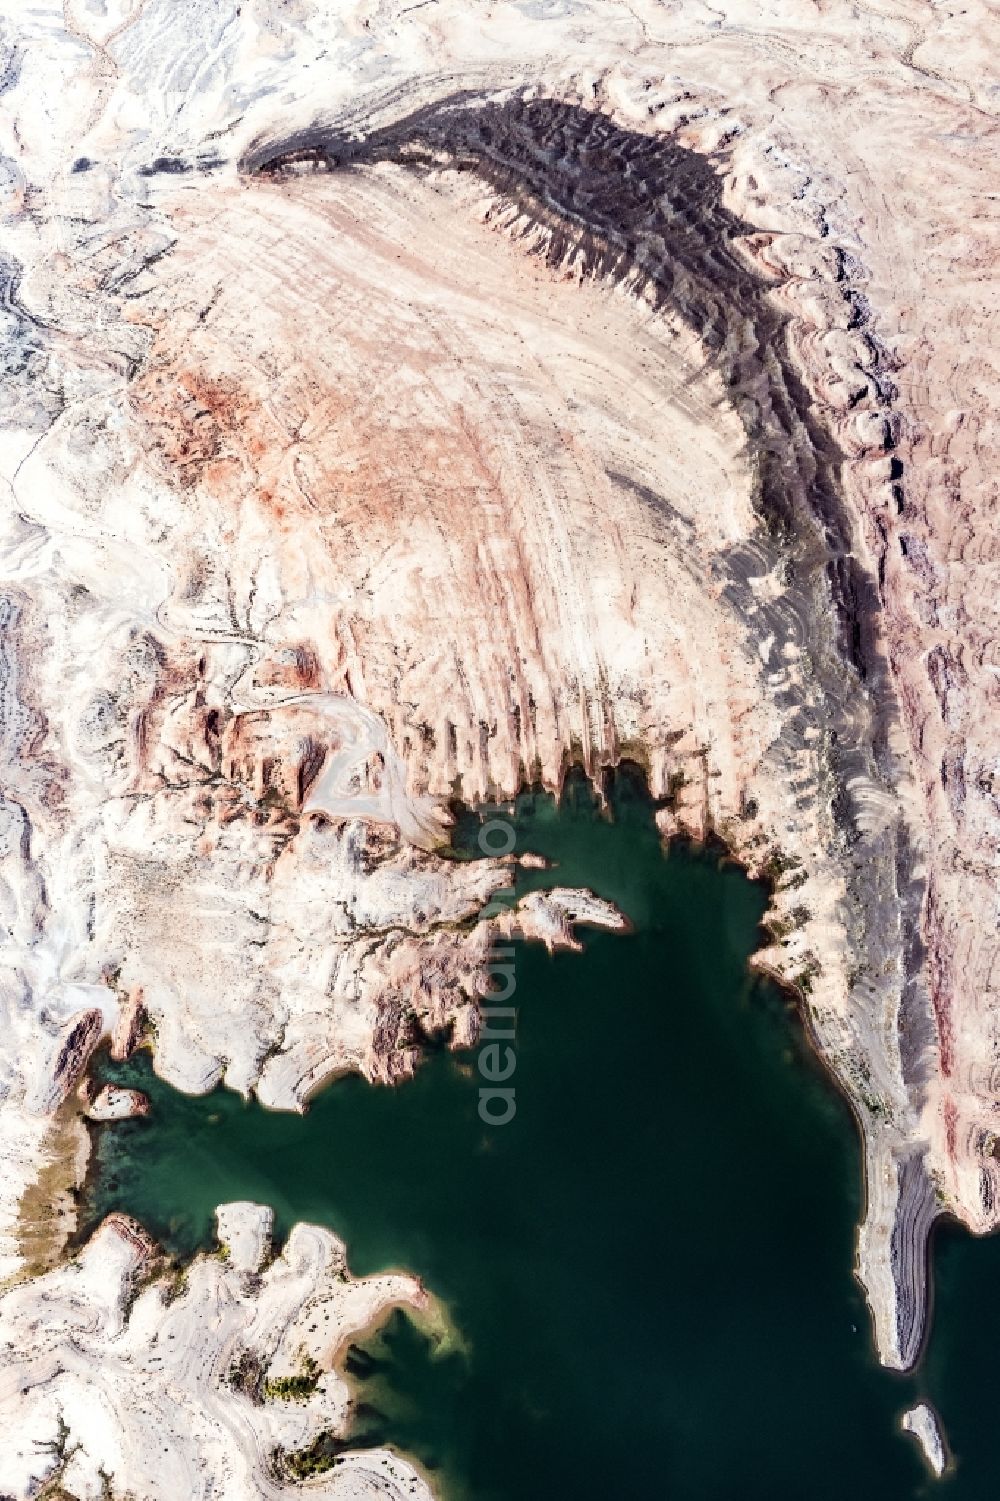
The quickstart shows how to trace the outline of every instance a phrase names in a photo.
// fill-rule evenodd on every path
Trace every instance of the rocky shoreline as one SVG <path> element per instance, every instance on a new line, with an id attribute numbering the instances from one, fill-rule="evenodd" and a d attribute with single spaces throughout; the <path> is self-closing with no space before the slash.
<path id="1" fill-rule="evenodd" d="M 802 992 L 814 1037 L 857 1110 L 865 1142 L 870 1203 L 859 1261 L 886 1363 L 907 1369 L 920 1350 L 926 1305 L 926 1243 L 936 1201 L 914 1141 L 930 1075 L 935 1020 L 925 966 L 913 938 L 925 900 L 924 854 L 914 844 L 907 790 L 913 777 L 882 637 L 878 588 L 843 488 L 842 411 L 823 407 L 790 342 L 791 316 L 774 299 L 776 277 L 791 270 L 771 241 L 752 258 L 753 228 L 722 205 L 722 181 L 708 160 L 674 142 L 624 129 L 606 115 L 537 96 L 498 105 L 464 96 L 411 112 L 367 135 L 358 121 L 350 133 L 317 127 L 247 153 L 244 170 L 280 180 L 305 171 L 358 172 L 384 161 L 418 172 L 475 174 L 497 197 L 489 215 L 555 270 L 621 285 L 665 316 L 676 315 L 700 339 L 745 430 L 754 476 L 753 503 L 760 522 L 750 540 L 713 564 L 723 597 L 741 619 L 751 640 L 785 665 L 775 701 L 782 713 L 782 729 L 758 775 L 798 779 L 798 799 L 830 804 L 831 822 L 814 826 L 825 851 L 800 854 L 802 832 L 748 816 L 725 825 L 725 838 L 754 875 L 787 863 L 798 873 L 802 968 L 792 973 L 786 956 L 773 950 L 756 961 Z M 858 356 L 849 406 L 855 429 L 863 417 L 875 426 L 870 446 L 891 455 L 899 432 L 891 364 L 848 258 L 835 252 L 830 275 Z M 853 985 L 815 932 L 813 903 L 826 863 L 846 879 L 838 925 L 862 983 Z M 717 824 L 681 811 L 665 827 L 698 836 Z M 760 599 L 759 581 L 783 572 L 794 580 L 772 600 Z M 837 993 L 830 1019 L 820 999 L 807 1000 L 824 971 L 826 994 Z M 906 505 L 895 462 L 885 472 L 898 510 Z M 839 1000 L 843 990 L 865 1013 L 854 1019 Z M 882 1039 L 870 1022 L 880 1017 L 893 1029 Z"/>
<path id="2" fill-rule="evenodd" d="M 8 1351 L 0 1398 L 5 1423 L 4 1484 L 16 1495 L 35 1495 L 43 1484 L 60 1486 L 63 1494 L 90 1496 L 102 1478 L 140 1477 L 145 1496 L 169 1498 L 197 1493 L 198 1477 L 207 1463 L 222 1466 L 232 1492 L 273 1497 L 287 1495 L 289 1485 L 314 1473 L 324 1495 L 356 1499 L 386 1493 L 429 1498 L 432 1493 L 411 1465 L 385 1450 L 338 1454 L 335 1463 L 310 1459 L 323 1435 L 347 1430 L 349 1390 L 335 1369 L 338 1348 L 389 1305 L 425 1306 L 428 1298 L 414 1278 L 387 1275 L 355 1281 L 348 1273 L 344 1248 L 329 1231 L 298 1224 L 278 1257 L 272 1256 L 269 1208 L 243 1203 L 219 1206 L 220 1253 L 198 1257 L 179 1273 L 157 1273 L 156 1248 L 138 1225 L 121 1215 L 110 1216 L 73 1261 L 5 1294 L 2 1323 Z M 44 1327 L 38 1324 L 39 1298 L 48 1309 Z"/>
<path id="3" fill-rule="evenodd" d="M 147 4 L 5 20 L 5 229 L 3 614 L 0 908 L 9 937 L 2 980 L 0 1275 L 27 1273 L 23 1212 L 56 1139 L 51 1123 L 103 1036 L 124 1056 L 147 1028 L 162 1075 L 193 1093 L 225 1083 L 287 1110 L 346 1068 L 389 1083 L 414 1068 L 423 1036 L 471 1041 L 493 929 L 473 918 L 510 869 L 443 859 L 448 800 L 512 796 L 526 779 L 555 790 L 573 760 L 592 775 L 628 756 L 645 766 L 664 836 L 716 837 L 772 889 L 771 943 L 754 962 L 797 990 L 812 1038 L 853 1105 L 865 1138 L 867 1206 L 857 1256 L 883 1362 L 904 1370 L 918 1357 L 927 1316 L 927 1234 L 943 1211 L 979 1232 L 997 1224 L 997 814 L 990 408 L 999 386 L 984 288 L 992 263 L 983 185 L 991 135 L 975 8 L 962 47 L 930 5 L 869 28 L 846 4 L 769 19 L 731 5 L 712 18 L 585 0 L 562 12 L 496 11 L 473 26 L 447 3 L 406 9 L 193 5 Z M 30 1281 L 0 1301 L 0 1323 L 55 1350 Z M 531 915 L 537 937 L 570 942 L 573 894 Z M 259 1452 L 232 1495 L 273 1494 Z M 118 1329 L 122 1306 L 88 1270 L 85 1286 Z M 86 1265 L 125 1257 L 113 1226 Z M 142 1108 L 136 1099 L 93 1103 L 104 1116 Z M 206 1428 L 190 1462 L 216 1464 Z M 234 1453 L 258 1442 L 237 1424 Z"/>

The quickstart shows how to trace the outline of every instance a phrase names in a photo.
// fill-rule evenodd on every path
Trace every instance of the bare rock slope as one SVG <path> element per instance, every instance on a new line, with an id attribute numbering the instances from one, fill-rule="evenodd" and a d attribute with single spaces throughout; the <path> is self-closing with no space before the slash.
<path id="1" fill-rule="evenodd" d="M 248 1203 L 220 1207 L 221 1255 L 198 1257 L 180 1277 L 150 1276 L 154 1248 L 139 1226 L 121 1216 L 110 1216 L 78 1258 L 7 1294 L 3 1310 L 3 1368 L 0 1403 L 4 1426 L 3 1485 L 16 1495 L 57 1494 L 85 1498 L 136 1492 L 153 1501 L 206 1494 L 214 1481 L 224 1484 L 227 1496 L 286 1498 L 307 1474 L 324 1436 L 344 1429 L 348 1399 L 346 1384 L 330 1367 L 340 1345 L 392 1302 L 424 1308 L 428 1299 L 415 1280 L 398 1275 L 352 1281 L 342 1246 L 327 1230 L 298 1224 L 277 1260 L 270 1260 L 270 1211 Z M 392 1495 L 430 1496 L 411 1466 L 383 1449 L 345 1455 L 312 1482 L 311 1494 L 348 1501 Z"/>
<path id="2" fill-rule="evenodd" d="M 4 319 L 1 910 L 4 927 L 0 1245 L 5 1274 L 25 1271 L 24 1193 L 66 1142 L 58 1112 L 103 1034 L 124 1051 L 149 1019 L 159 1072 L 190 1091 L 225 1082 L 287 1109 L 346 1067 L 389 1082 L 413 1066 L 426 1034 L 471 1040 L 494 924 L 473 919 L 509 873 L 502 861 L 463 866 L 442 856 L 447 798 L 513 793 L 526 776 L 555 787 L 574 756 L 593 772 L 627 754 L 646 765 L 665 834 L 718 832 L 751 870 L 774 880 L 773 943 L 756 960 L 799 988 L 814 1036 L 865 1126 L 868 1203 L 858 1251 L 883 1360 L 904 1367 L 917 1356 L 926 1312 L 926 1231 L 943 1208 L 983 1231 L 998 1219 L 995 460 L 995 95 L 988 84 L 985 6 L 873 5 L 507 5 L 474 16 L 451 4 L 69 3 L 3 8 Z M 532 930 L 567 942 L 574 898 L 563 892 Z"/>

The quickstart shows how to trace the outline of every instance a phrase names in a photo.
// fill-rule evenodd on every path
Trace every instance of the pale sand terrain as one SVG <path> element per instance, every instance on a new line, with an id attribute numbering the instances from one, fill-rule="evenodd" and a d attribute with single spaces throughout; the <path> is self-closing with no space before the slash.
<path id="1" fill-rule="evenodd" d="M 223 1256 L 199 1256 L 180 1277 L 142 1277 L 154 1249 L 139 1227 L 118 1215 L 109 1218 L 76 1259 L 7 1294 L 4 1302 L 0 1391 L 4 1493 L 35 1496 L 46 1482 L 58 1481 L 60 1496 L 102 1497 L 138 1483 L 146 1501 L 171 1501 L 204 1494 L 214 1475 L 224 1482 L 225 1494 L 269 1498 L 287 1496 L 295 1478 L 283 1456 L 305 1455 L 320 1436 L 344 1426 L 348 1401 L 346 1382 L 330 1367 L 342 1342 L 389 1305 L 404 1303 L 422 1311 L 429 1300 L 415 1280 L 398 1274 L 352 1281 L 342 1246 L 330 1232 L 311 1225 L 296 1225 L 279 1258 L 270 1259 L 270 1211 L 252 1204 L 234 1204 L 218 1211 Z M 389 1495 L 431 1496 L 413 1467 L 383 1449 L 343 1456 L 335 1467 L 311 1482 L 310 1494 L 353 1501 Z M 316 1384 L 305 1394 L 279 1384 L 313 1370 Z"/>
<path id="2" fill-rule="evenodd" d="M 997 1223 L 998 1080 L 995 429 L 997 366 L 995 88 L 988 83 L 987 7 L 696 4 L 430 5 L 47 3 L 24 14 L 8 0 L 4 151 L 5 272 L 3 805 L 2 1270 L 30 1270 L 22 1198 L 56 1148 L 53 1116 L 106 1033 L 125 1051 L 148 1015 L 159 1073 L 189 1091 L 225 1082 L 288 1109 L 344 1068 L 390 1083 L 415 1065 L 428 1032 L 473 1040 L 489 945 L 506 920 L 471 921 L 510 869 L 443 858 L 447 798 L 512 794 L 526 775 L 555 788 L 573 756 L 594 772 L 625 754 L 646 765 L 664 834 L 718 832 L 750 870 L 774 878 L 773 943 L 755 961 L 799 987 L 816 1044 L 854 1103 L 866 1135 L 868 1206 L 858 1256 L 884 1361 L 911 1364 L 925 1324 L 925 1235 L 944 1208 L 978 1231 Z M 221 1396 L 191 1452 L 232 1498 L 265 1493 L 261 1466 L 231 1479 L 241 1443 Z M 42 1349 L 46 1306 L 30 1282 L 0 1302 L 0 1339 L 33 1308 Z M 534 937 L 572 941 L 565 919 L 587 903 L 573 892 L 532 914 Z M 117 1483 L 145 1481 L 135 1446 Z"/>

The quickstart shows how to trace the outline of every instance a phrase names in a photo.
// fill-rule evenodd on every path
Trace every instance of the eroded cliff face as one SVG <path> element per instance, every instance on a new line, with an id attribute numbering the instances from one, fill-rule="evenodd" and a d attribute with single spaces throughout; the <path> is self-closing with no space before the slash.
<path id="1" fill-rule="evenodd" d="M 593 772 L 627 754 L 646 765 L 665 833 L 717 831 L 751 870 L 774 879 L 773 943 L 757 960 L 799 988 L 819 1048 L 856 1105 L 866 1133 L 869 1200 L 859 1259 L 885 1361 L 912 1362 L 925 1318 L 925 1232 L 941 1206 L 980 1230 L 995 1223 L 995 690 L 988 409 L 991 391 L 984 164 L 993 132 L 969 13 L 960 47 L 938 12 L 777 9 L 774 18 L 594 3 L 549 16 L 513 6 L 472 22 L 447 8 L 168 5 L 44 13 L 10 39 L 8 173 L 4 724 L 4 1271 L 18 1270 L 17 1204 L 45 1160 L 51 1119 L 103 1032 L 153 1024 L 157 1070 L 190 1091 L 225 1082 L 286 1109 L 345 1067 L 389 1082 L 413 1066 L 425 1035 L 476 1036 L 478 991 L 496 924 L 473 920 L 510 867 L 445 858 L 447 798 L 512 794 L 527 776 L 556 788 L 571 757 Z"/>

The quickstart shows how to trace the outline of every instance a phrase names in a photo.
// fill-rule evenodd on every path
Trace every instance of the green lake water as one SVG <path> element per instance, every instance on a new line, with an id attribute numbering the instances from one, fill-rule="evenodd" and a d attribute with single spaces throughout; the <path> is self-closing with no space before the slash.
<path id="1" fill-rule="evenodd" d="M 994 1362 L 1000 1354 L 1000 1299 L 982 1309 L 1000 1246 L 945 1232 L 938 1238 L 935 1328 L 924 1370 L 905 1380 L 880 1370 L 873 1356 L 869 1315 L 851 1272 L 861 1191 L 858 1141 L 850 1114 L 814 1061 L 785 997 L 746 971 L 767 900 L 762 889 L 712 855 L 674 846 L 665 858 L 640 784 L 623 772 L 610 784 L 612 817 L 602 816 L 585 781 L 571 778 L 560 806 L 544 795 L 521 797 L 514 816 L 519 848 L 548 855 L 556 869 L 520 872 L 519 887 L 584 884 L 618 904 L 634 926 L 629 935 L 583 930 L 585 952 L 550 956 L 539 945 L 516 945 L 516 1119 L 492 1128 L 479 1119 L 476 1056 L 432 1051 L 414 1079 L 391 1091 L 346 1078 L 320 1093 L 305 1116 L 269 1112 L 224 1090 L 188 1099 L 154 1078 L 146 1054 L 100 1072 L 151 1094 L 150 1118 L 100 1128 L 88 1223 L 114 1208 L 134 1214 L 178 1257 L 213 1243 L 215 1205 L 242 1197 L 272 1204 L 279 1238 L 300 1218 L 330 1226 L 345 1239 L 355 1274 L 406 1266 L 445 1302 L 463 1343 L 442 1352 L 401 1313 L 348 1357 L 357 1393 L 356 1442 L 389 1442 L 420 1460 L 447 1501 L 651 1498 L 677 1501 L 912 1501 L 938 1493 L 943 1501 L 975 1501 L 1000 1495 L 1000 1467 L 991 1452 Z M 928 1479 L 913 1440 L 898 1433 L 899 1414 L 920 1394 L 936 1400 L 961 1463 L 942 1485 Z M 477 823 L 470 815 L 458 830 L 458 848 L 474 848 Z"/>

